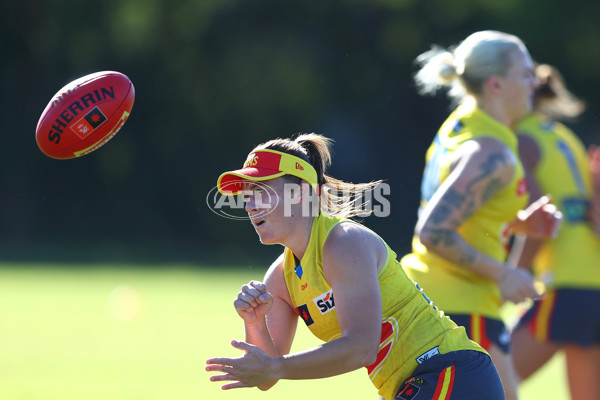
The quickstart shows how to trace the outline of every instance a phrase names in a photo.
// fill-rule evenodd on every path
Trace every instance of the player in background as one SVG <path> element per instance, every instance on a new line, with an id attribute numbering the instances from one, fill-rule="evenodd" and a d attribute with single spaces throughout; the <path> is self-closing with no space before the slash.
<path id="1" fill-rule="evenodd" d="M 438 89 L 449 88 L 448 95 L 458 106 L 443 123 L 426 154 L 426 165 L 422 182 L 419 216 L 414 235 L 412 253 L 400 260 L 408 275 L 430 294 L 431 299 L 459 325 L 465 326 L 469 337 L 484 347 L 490 354 L 503 382 L 507 399 L 517 399 L 517 381 L 510 354 L 510 335 L 500 313 L 503 302 L 507 300 L 517 303 L 537 296 L 533 278 L 527 271 L 506 263 L 508 235 L 515 232 L 539 238 L 551 237 L 560 223 L 560 215 L 546 196 L 536 200 L 526 209 L 528 197 L 523 168 L 518 158 L 517 138 L 511 128 L 531 110 L 533 92 L 537 84 L 530 55 L 522 41 L 516 36 L 496 31 L 480 31 L 470 35 L 453 50 L 436 47 L 418 57 L 420 69 L 414 77 L 421 94 L 434 94 Z M 532 220 L 537 222 L 532 224 L 523 223 Z"/>
<path id="2" fill-rule="evenodd" d="M 535 93 L 534 112 L 522 119 L 517 126 L 520 156 L 523 163 L 530 192 L 534 195 L 547 192 L 564 215 L 564 221 L 556 239 L 542 241 L 521 237 L 515 239 L 510 260 L 522 267 L 531 268 L 536 276 L 547 288 L 543 297 L 535 302 L 523 317 L 512 335 L 516 371 L 522 379 L 528 378 L 561 349 L 565 353 L 571 398 L 577 400 L 600 399 L 600 287 L 600 150 L 592 145 L 588 151 L 575 133 L 557 120 L 574 118 L 584 111 L 584 104 L 567 90 L 561 75 L 553 66 L 539 64 L 535 71 L 540 84 Z"/>
<path id="3" fill-rule="evenodd" d="M 260 145 L 252 151 L 242 169 L 222 174 L 218 181 L 220 193 L 233 195 L 244 190 L 247 197 L 246 210 L 262 244 L 280 244 L 284 246 L 283 254 L 269 268 L 263 282 L 252 281 L 242 287 L 233 305 L 244 323 L 245 341 L 233 341 L 232 345 L 244 353 L 238 358 L 217 357 L 208 360 L 206 370 L 220 372 L 210 377 L 212 381 L 225 382 L 223 389 L 254 387 L 267 390 L 281 379 L 320 379 L 363 368 L 384 399 L 472 399 L 487 400 L 504 399 L 502 384 L 489 355 L 429 300 L 418 286 L 406 276 L 392 250 L 375 232 L 347 218 L 365 211 L 341 192 L 359 194 L 377 183 L 357 185 L 343 182 L 325 174 L 330 161 L 330 140 L 317 134 L 305 134 L 293 139 L 276 139 Z M 316 337 L 324 341 L 323 345 L 290 354 L 299 316 Z"/>

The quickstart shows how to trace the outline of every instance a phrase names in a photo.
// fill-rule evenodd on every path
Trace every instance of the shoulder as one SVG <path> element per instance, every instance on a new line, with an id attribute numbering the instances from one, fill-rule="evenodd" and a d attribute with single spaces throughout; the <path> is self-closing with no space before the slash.
<path id="1" fill-rule="evenodd" d="M 381 238 L 371 230 L 362 225 L 348 221 L 340 223 L 333 228 L 328 236 L 323 248 L 323 258 L 324 264 L 329 264 L 346 263 L 352 260 L 370 260 L 379 265 L 382 258 L 385 259 L 387 252 L 386 248 Z"/>
<path id="2" fill-rule="evenodd" d="M 484 169 L 500 174 L 512 174 L 518 161 L 517 155 L 506 145 L 497 139 L 490 137 L 479 137 L 464 142 L 457 151 L 453 163 L 455 165 L 462 164 L 465 168 Z"/>

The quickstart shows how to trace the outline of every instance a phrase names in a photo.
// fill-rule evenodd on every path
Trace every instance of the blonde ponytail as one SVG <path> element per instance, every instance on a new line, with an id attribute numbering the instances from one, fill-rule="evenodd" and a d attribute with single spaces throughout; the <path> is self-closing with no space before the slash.
<path id="1" fill-rule="evenodd" d="M 535 92 L 534 103 L 534 109 L 539 112 L 553 119 L 571 119 L 577 117 L 584 111 L 586 107 L 585 103 L 574 95 L 568 90 L 560 73 L 555 67 L 545 64 L 536 65 L 535 73 L 538 80 L 539 84 Z"/>

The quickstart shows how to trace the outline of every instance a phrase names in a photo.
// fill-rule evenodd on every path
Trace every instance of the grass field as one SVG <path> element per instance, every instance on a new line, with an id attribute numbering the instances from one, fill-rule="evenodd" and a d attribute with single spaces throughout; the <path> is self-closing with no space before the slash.
<path id="1" fill-rule="evenodd" d="M 142 268 L 123 265 L 103 265 L 62 268 L 44 265 L 2 265 L 0 269 L 0 400 L 138 400 L 239 399 L 302 399 L 376 399 L 376 393 L 363 370 L 325 380 L 305 381 L 283 381 L 266 393 L 253 388 L 222 392 L 219 384 L 208 382 L 209 374 L 204 371 L 205 359 L 214 356 L 236 356 L 240 353 L 229 345 L 230 338 L 242 339 L 242 325 L 231 304 L 241 285 L 249 280 L 262 278 L 263 270 L 225 268 L 202 269 L 183 266 Z M 556 358 L 521 388 L 522 400 L 553 399 L 568 399 L 561 357 Z M 318 343 L 302 325 L 293 348 L 301 349 Z"/>

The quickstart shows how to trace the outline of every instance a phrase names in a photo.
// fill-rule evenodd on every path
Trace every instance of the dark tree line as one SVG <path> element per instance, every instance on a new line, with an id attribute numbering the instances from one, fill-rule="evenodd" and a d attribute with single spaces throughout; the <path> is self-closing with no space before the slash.
<path id="1" fill-rule="evenodd" d="M 335 0 L 324 2 L 213 0 L 109 0 L 101 2 L 71 0 L 55 1 L 2 2 L 0 27 L 2 108 L 4 145 L 0 147 L 3 194 L 0 198 L 0 248 L 5 260 L 168 261 L 258 263 L 280 251 L 276 248 L 261 248 L 249 223 L 224 219 L 209 211 L 205 199 L 221 171 L 239 166 L 252 146 L 274 137 L 286 137 L 298 132 L 318 132 L 336 139 L 333 175 L 353 182 L 383 179 L 390 184 L 391 217 L 365 219 L 365 223 L 381 232 L 399 253 L 408 251 L 417 208 L 424 153 L 432 137 L 449 110 L 445 97 L 419 98 L 412 82 L 415 57 L 434 43 L 444 46 L 455 44 L 472 32 L 484 29 L 502 30 L 521 36 L 536 59 L 560 67 L 573 92 L 587 100 L 588 110 L 582 118 L 571 123 L 586 143 L 599 142 L 597 89 L 599 82 L 600 48 L 599 4 L 578 0 L 566 4 L 539 0 L 449 1 Z M 101 70 L 117 70 L 131 77 L 137 92 L 132 114 L 124 129 L 102 149 L 80 159 L 60 161 L 47 158 L 36 147 L 34 132 L 39 115 L 52 95 L 66 83 L 82 75 Z"/>

